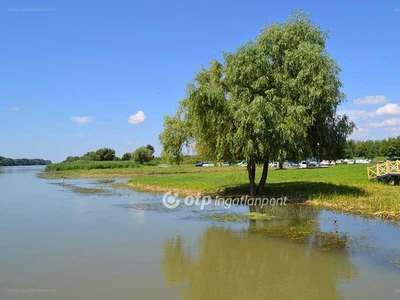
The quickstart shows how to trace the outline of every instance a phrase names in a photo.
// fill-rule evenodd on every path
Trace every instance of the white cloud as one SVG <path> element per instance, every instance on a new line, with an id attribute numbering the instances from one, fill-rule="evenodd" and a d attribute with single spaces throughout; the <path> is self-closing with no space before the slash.
<path id="1" fill-rule="evenodd" d="M 83 124 L 88 123 L 93 121 L 93 118 L 89 116 L 85 116 L 81 117 L 71 117 L 71 118 L 75 123 L 79 124 Z"/>
<path id="2" fill-rule="evenodd" d="M 374 112 L 373 111 L 363 110 L 342 110 L 337 112 L 338 115 L 343 115 L 345 114 L 349 116 L 352 121 L 360 121 L 367 120 L 374 116 Z"/>
<path id="3" fill-rule="evenodd" d="M 142 110 L 140 110 L 135 114 L 131 115 L 128 119 L 128 122 L 131 124 L 136 125 L 142 123 L 143 123 L 146 118 L 146 116 Z"/>
<path id="4" fill-rule="evenodd" d="M 370 130 L 364 127 L 360 126 L 354 130 L 354 131 L 351 136 L 352 139 L 362 139 L 369 136 L 370 134 Z"/>
<path id="5" fill-rule="evenodd" d="M 396 126 L 398 127 L 390 127 L 385 129 L 387 132 L 396 136 L 398 136 L 400 132 L 400 126 Z"/>
<path id="6" fill-rule="evenodd" d="M 135 143 L 131 141 L 127 141 L 128 146 L 129 145 L 133 145 Z"/>
<path id="7" fill-rule="evenodd" d="M 384 103 L 388 102 L 387 98 L 385 96 L 381 95 L 376 95 L 378 96 L 366 96 L 362 98 L 355 99 L 353 102 L 355 105 L 372 105 Z"/>
<path id="8" fill-rule="evenodd" d="M 400 107 L 398 104 L 390 103 L 386 105 L 379 108 L 378 109 L 376 112 L 377 115 L 400 115 Z"/>
<path id="9" fill-rule="evenodd" d="M 19 107 L 16 106 L 11 108 L 11 112 L 15 112 L 15 113 L 19 112 Z"/>
<path id="10" fill-rule="evenodd" d="M 360 128 L 356 128 L 355 131 L 356 133 L 363 134 L 368 132 L 368 130 L 367 129 L 363 127 L 358 127 Z"/>
<path id="11" fill-rule="evenodd" d="M 399 119 L 397 118 L 391 118 L 393 119 L 388 119 L 378 122 L 372 122 L 368 124 L 368 127 L 371 128 L 376 128 L 391 127 L 395 126 L 400 125 Z"/>

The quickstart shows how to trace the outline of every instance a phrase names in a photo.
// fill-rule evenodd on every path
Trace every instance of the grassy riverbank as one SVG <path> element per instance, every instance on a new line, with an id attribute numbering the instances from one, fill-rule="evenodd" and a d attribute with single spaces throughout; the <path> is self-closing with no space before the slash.
<path id="1" fill-rule="evenodd" d="M 291 200 L 314 206 L 357 214 L 365 216 L 391 220 L 400 220 L 400 191 L 398 186 L 393 186 L 376 182 L 367 181 L 366 165 L 339 165 L 326 168 L 314 169 L 270 170 L 266 189 L 264 197 L 276 197 L 287 196 Z M 248 193 L 248 184 L 246 170 L 236 168 L 228 172 L 175 174 L 171 174 L 164 176 L 142 176 L 132 179 L 127 185 L 133 189 L 151 192 L 162 192 L 171 191 L 176 192 L 183 196 L 187 195 L 206 194 L 223 196 L 242 195 Z"/>
<path id="2" fill-rule="evenodd" d="M 365 216 L 391 220 L 400 220 L 400 187 L 374 182 L 367 181 L 366 165 L 339 165 L 327 168 L 309 169 L 270 170 L 264 197 L 279 197 L 286 196 L 290 199 L 303 203 L 307 205 L 348 212 Z M 152 192 L 165 192 L 170 191 L 177 192 L 181 196 L 203 194 L 226 196 L 224 197 L 248 194 L 248 182 L 246 168 L 230 167 L 198 168 L 191 166 L 178 166 L 166 167 L 145 166 L 137 168 L 90 170 L 47 171 L 43 176 L 47 178 L 69 178 L 84 177 L 88 178 L 113 177 L 132 177 L 126 186 L 139 191 Z"/>
<path id="3" fill-rule="evenodd" d="M 110 169 L 133 168 L 139 168 L 141 165 L 132 161 L 77 161 L 73 162 L 66 162 L 51 164 L 46 166 L 45 170 L 46 172 L 55 171 L 60 171 L 83 170 Z"/>
<path id="4" fill-rule="evenodd" d="M 245 168 L 235 167 L 229 167 L 217 168 L 219 167 L 209 168 L 195 167 L 191 165 L 171 166 L 146 166 L 136 165 L 136 167 L 106 168 L 103 169 L 99 168 L 86 169 L 82 168 L 73 168 L 73 166 L 58 168 L 46 168 L 45 173 L 41 173 L 40 177 L 48 179 L 67 178 L 98 178 L 121 177 L 133 177 L 155 175 L 182 174 L 195 173 L 201 173 L 205 174 L 212 173 L 221 173 L 219 172 L 229 173 L 235 171 L 240 171 L 245 172 Z"/>

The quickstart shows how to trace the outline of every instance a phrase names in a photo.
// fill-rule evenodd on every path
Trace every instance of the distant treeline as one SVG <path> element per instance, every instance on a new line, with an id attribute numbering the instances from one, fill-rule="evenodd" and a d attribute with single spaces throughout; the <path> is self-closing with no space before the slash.
<path id="1" fill-rule="evenodd" d="M 23 158 L 17 159 L 8 158 L 0 156 L 0 166 L 22 166 L 41 165 L 48 165 L 52 163 L 50 160 L 45 160 L 36 158 L 34 159 Z"/>
<path id="2" fill-rule="evenodd" d="M 400 156 L 400 135 L 399 137 L 386 139 L 378 140 L 356 141 L 352 140 L 347 141 L 346 148 L 346 158 L 363 157 L 372 159 L 377 156 L 388 157 L 396 157 Z"/>
<path id="3" fill-rule="evenodd" d="M 82 156 L 68 156 L 64 162 L 89 161 L 130 161 L 134 161 L 140 164 L 147 163 L 154 159 L 154 154 L 155 150 L 152 145 L 148 144 L 147 146 L 139 147 L 133 152 L 128 152 L 123 155 L 122 158 L 115 156 L 115 149 L 105 148 L 99 149 L 95 151 L 90 151 Z"/>
<path id="4" fill-rule="evenodd" d="M 156 165 L 160 162 L 154 159 L 154 147 L 150 145 L 137 148 L 134 152 L 130 152 L 126 153 L 120 158 L 115 155 L 115 150 L 108 148 L 102 148 L 95 151 L 90 151 L 82 156 L 68 156 L 65 161 L 47 166 L 45 171 L 55 171 L 78 170 L 105 169 L 130 168 L 138 168 L 142 165 Z"/>

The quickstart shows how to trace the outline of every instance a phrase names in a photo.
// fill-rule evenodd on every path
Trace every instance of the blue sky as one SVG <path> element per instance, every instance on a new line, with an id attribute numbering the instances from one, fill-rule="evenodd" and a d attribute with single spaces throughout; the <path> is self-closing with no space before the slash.
<path id="1" fill-rule="evenodd" d="M 112 2 L 90 1 L 17 1 L 3 1 L 0 5 L 0 67 L 0 155 L 8 157 L 37 157 L 60 161 L 71 155 L 81 155 L 89 151 L 104 147 L 114 148 L 119 156 L 149 143 L 156 147 L 157 155 L 162 151 L 157 137 L 162 129 L 163 115 L 175 113 L 179 99 L 184 98 L 186 84 L 192 80 L 196 71 L 213 59 L 221 57 L 223 51 L 233 51 L 248 40 L 254 38 L 264 26 L 276 22 L 283 22 L 289 17 L 291 10 L 300 8 L 309 13 L 314 21 L 330 32 L 327 50 L 338 62 L 342 70 L 341 77 L 348 100 L 338 111 L 349 113 L 360 129 L 353 134 L 354 139 L 378 139 L 400 135 L 400 1 L 333 1 L 327 4 L 322 1 L 195 1 L 116 1 Z"/>

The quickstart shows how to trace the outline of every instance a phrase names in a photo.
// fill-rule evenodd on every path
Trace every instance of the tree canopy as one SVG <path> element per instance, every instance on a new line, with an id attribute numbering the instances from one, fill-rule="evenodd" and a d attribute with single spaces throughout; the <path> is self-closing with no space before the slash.
<path id="1" fill-rule="evenodd" d="M 132 153 L 128 152 L 124 154 L 121 159 L 124 161 L 127 161 L 132 159 Z"/>
<path id="2" fill-rule="evenodd" d="M 83 155 L 81 159 L 91 161 L 113 161 L 115 157 L 115 151 L 114 149 L 106 148 L 102 148 L 95 151 L 90 151 Z"/>
<path id="3" fill-rule="evenodd" d="M 179 165 L 182 161 L 184 156 L 182 150 L 183 147 L 188 140 L 187 130 L 185 127 L 185 122 L 181 118 L 178 112 L 176 115 L 171 117 L 169 116 L 164 116 L 164 130 L 159 136 L 160 143 L 163 145 L 162 157 L 168 161 L 173 162 Z"/>
<path id="4" fill-rule="evenodd" d="M 346 116 L 336 115 L 337 106 L 345 100 L 345 96 L 340 90 L 342 84 L 339 78 L 340 69 L 335 60 L 329 56 L 325 48 L 326 34 L 310 20 L 308 15 L 301 12 L 294 12 L 289 20 L 282 24 L 273 24 L 265 28 L 257 38 L 238 48 L 236 52 L 224 54 L 224 61 L 212 61 L 209 68 L 204 68 L 196 74 L 194 82 L 188 85 L 186 98 L 180 102 L 177 117 L 165 117 L 165 128 L 159 137 L 165 152 L 178 158 L 178 142 L 184 141 L 193 144 L 197 152 L 220 160 L 239 159 L 246 159 L 250 186 L 250 193 L 254 195 L 263 193 L 268 173 L 268 164 L 270 160 L 278 160 L 284 156 L 326 156 L 333 160 L 343 155 L 347 136 L 352 132 L 354 125 Z M 263 173 L 257 186 L 255 179 L 256 165 L 263 165 Z M 185 134 L 179 131 L 174 136 L 171 128 L 185 128 Z M 176 144 L 169 142 L 174 139 L 168 135 L 173 135 L 177 140 Z"/>
<path id="5" fill-rule="evenodd" d="M 40 165 L 47 165 L 53 163 L 49 160 L 47 160 L 35 158 L 34 159 L 22 158 L 16 159 L 8 158 L 0 156 L 0 166 L 21 166 Z"/>
<path id="6" fill-rule="evenodd" d="M 72 162 L 81 160 L 92 161 L 112 161 L 116 159 L 115 153 L 115 149 L 106 148 L 102 148 L 95 151 L 90 151 L 86 153 L 82 156 L 68 156 L 65 161 L 66 162 Z"/>
<path id="7" fill-rule="evenodd" d="M 347 141 L 345 149 L 345 158 L 362 157 L 369 158 L 371 159 L 377 156 L 396 157 L 400 157 L 400 135 L 399 137 L 379 140 L 375 140 L 357 141 L 351 140 Z"/>
<path id="8" fill-rule="evenodd" d="M 90 151 L 86 153 L 82 156 L 68 156 L 64 162 L 71 162 L 83 160 L 90 161 L 116 161 L 121 160 L 125 161 L 130 160 L 134 160 L 140 163 L 148 162 L 154 158 L 154 154 L 155 150 L 152 145 L 148 144 L 147 146 L 141 147 L 137 149 L 132 153 L 128 152 L 124 154 L 121 158 L 115 156 L 115 150 L 108 148 L 102 148 L 95 151 Z"/>
<path id="9" fill-rule="evenodd" d="M 153 158 L 154 148 L 150 145 L 149 145 L 145 147 L 140 147 L 135 150 L 132 154 L 132 159 L 136 162 L 140 163 L 141 164 L 151 161 Z M 151 146 L 151 148 L 147 147 L 150 146 Z"/>

